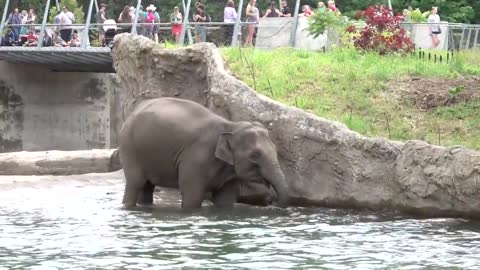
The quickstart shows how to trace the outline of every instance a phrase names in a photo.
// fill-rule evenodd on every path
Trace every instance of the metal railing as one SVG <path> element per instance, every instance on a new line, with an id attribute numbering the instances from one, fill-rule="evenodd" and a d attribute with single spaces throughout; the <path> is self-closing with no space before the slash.
<path id="1" fill-rule="evenodd" d="M 8 24 L 12 27 L 31 27 L 40 28 L 37 47 L 42 47 L 46 29 L 56 29 L 69 28 L 78 32 L 81 41 L 80 48 L 86 48 L 91 46 L 90 31 L 95 32 L 100 27 L 118 27 L 121 29 L 129 29 L 129 32 L 138 34 L 147 27 L 154 26 L 160 31 L 168 31 L 172 25 L 171 23 L 139 23 L 137 19 L 130 23 L 101 24 L 95 23 L 91 23 L 94 4 L 97 12 L 99 11 L 97 0 L 90 0 L 85 24 L 73 24 L 67 25 L 47 23 L 47 19 L 51 1 L 45 0 L 45 8 L 41 24 Z M 185 44 L 185 39 L 188 38 L 188 45 L 193 43 L 192 33 L 198 25 L 204 26 L 210 32 L 228 25 L 233 26 L 233 34 L 231 34 L 231 40 L 224 40 L 224 43 L 233 46 L 238 46 L 241 42 L 239 38 L 244 30 L 242 27 L 252 23 L 246 22 L 242 22 L 240 18 L 243 11 L 244 0 L 239 0 L 237 11 L 237 17 L 235 23 L 213 22 L 205 22 L 199 23 L 193 22 L 189 22 L 190 12 L 191 0 L 182 0 L 184 14 L 182 24 L 182 30 L 180 36 L 180 45 Z M 446 50 L 461 50 L 472 49 L 477 50 L 480 46 L 480 25 L 476 25 L 457 23 L 441 23 L 447 30 Z M 293 19 L 290 28 L 290 38 L 289 45 L 295 48 L 299 16 L 300 0 L 296 0 Z M 9 0 L 6 0 L 0 26 L 0 44 L 2 42 L 8 10 Z M 412 29 L 415 26 L 430 25 L 427 23 L 402 23 L 402 26 Z M 136 6 L 135 17 L 139 19 L 140 10 L 143 0 L 137 0 Z M 58 0 L 56 0 L 57 10 L 59 7 Z"/>

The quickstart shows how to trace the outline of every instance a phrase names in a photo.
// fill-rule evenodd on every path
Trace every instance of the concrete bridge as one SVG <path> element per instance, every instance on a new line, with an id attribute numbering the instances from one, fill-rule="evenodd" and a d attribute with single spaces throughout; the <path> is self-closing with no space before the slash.
<path id="1" fill-rule="evenodd" d="M 31 65 L 42 65 L 52 71 L 71 72 L 105 72 L 109 73 L 113 72 L 111 52 L 110 48 L 106 47 L 91 47 L 87 48 L 69 47 L 44 47 L 40 48 L 34 47 L 0 47 L 0 60 L 5 60 L 11 63 Z"/>

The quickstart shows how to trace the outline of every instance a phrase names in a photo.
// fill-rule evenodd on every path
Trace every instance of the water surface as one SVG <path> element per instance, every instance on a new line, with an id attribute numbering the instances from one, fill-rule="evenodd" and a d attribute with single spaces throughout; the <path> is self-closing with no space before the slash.
<path id="1" fill-rule="evenodd" d="M 118 173 L 104 175 L 93 175 L 70 177 L 0 178 L 0 269 L 176 269 L 180 268 L 237 269 L 443 269 L 454 267 L 465 269 L 478 269 L 480 262 L 480 222 L 459 219 L 414 219 L 389 213 L 324 209 L 292 208 L 287 209 L 265 208 L 240 205 L 230 211 L 218 211 L 207 205 L 198 213 L 187 215 L 179 211 L 179 199 L 176 193 L 156 192 L 156 206 L 132 211 L 122 210 L 120 204 L 123 193 L 124 183 Z"/>

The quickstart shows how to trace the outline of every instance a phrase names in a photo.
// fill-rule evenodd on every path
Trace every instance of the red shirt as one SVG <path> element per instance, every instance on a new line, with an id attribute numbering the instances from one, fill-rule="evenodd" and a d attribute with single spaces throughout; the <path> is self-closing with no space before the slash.
<path id="1" fill-rule="evenodd" d="M 36 35 L 32 34 L 28 34 L 27 39 L 27 41 L 31 42 L 33 41 L 37 41 L 38 39 L 38 37 Z"/>

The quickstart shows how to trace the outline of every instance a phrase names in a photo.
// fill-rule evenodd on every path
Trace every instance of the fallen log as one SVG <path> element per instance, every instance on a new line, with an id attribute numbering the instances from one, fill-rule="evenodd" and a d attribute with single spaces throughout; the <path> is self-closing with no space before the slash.
<path id="1" fill-rule="evenodd" d="M 0 154 L 0 175 L 74 175 L 90 173 L 102 173 L 115 171 L 121 169 L 117 155 L 114 155 L 116 149 L 108 149 L 104 150 L 98 149 L 93 150 L 71 151 L 58 151 L 18 152 L 4 153 Z"/>
<path id="2" fill-rule="evenodd" d="M 122 82 L 125 91 L 123 99 L 124 110 L 115 113 L 121 122 L 141 100 L 159 97 L 176 97 L 192 100 L 231 120 L 245 120 L 261 122 L 269 128 L 272 139 L 277 146 L 281 165 L 289 182 L 291 203 L 295 205 L 399 210 L 429 216 L 455 216 L 480 217 L 480 153 L 460 147 L 447 148 L 428 144 L 421 141 L 397 142 L 379 138 L 369 138 L 352 131 L 342 124 L 324 119 L 298 109 L 284 105 L 259 94 L 228 73 L 219 51 L 213 44 L 201 43 L 185 48 L 166 50 L 147 38 L 130 34 L 120 34 L 115 37 L 112 55 L 116 72 Z"/>

